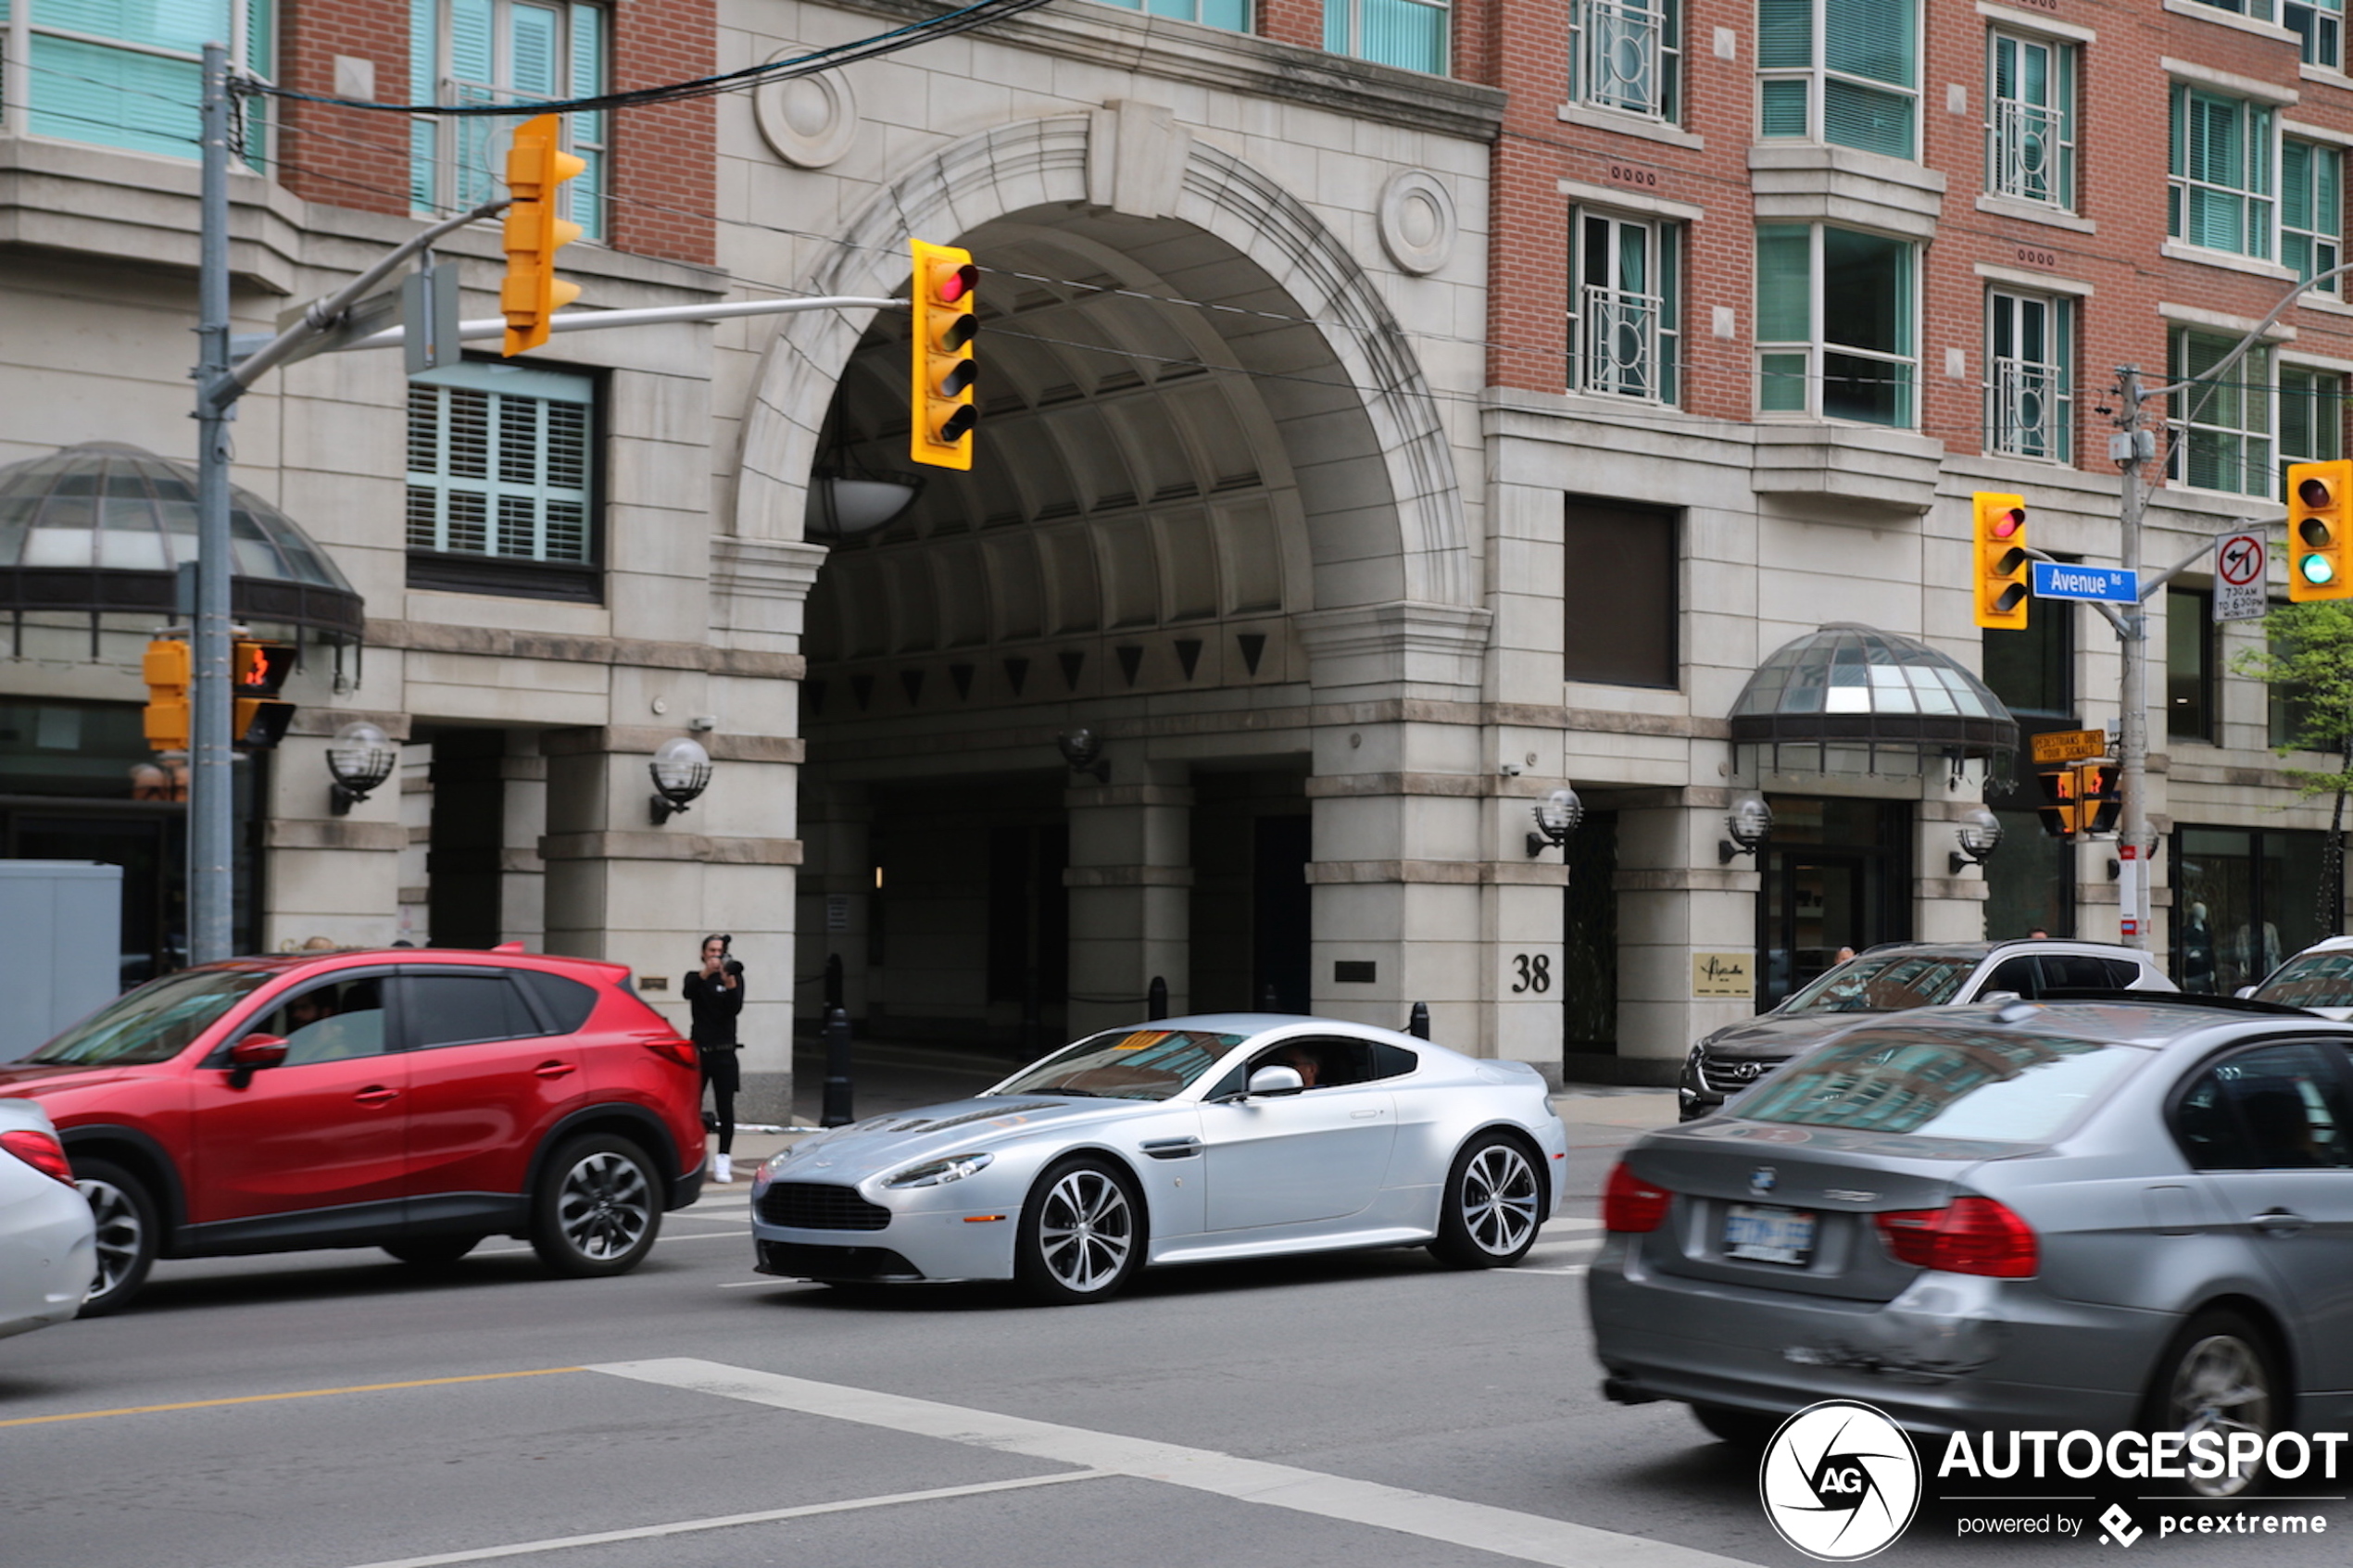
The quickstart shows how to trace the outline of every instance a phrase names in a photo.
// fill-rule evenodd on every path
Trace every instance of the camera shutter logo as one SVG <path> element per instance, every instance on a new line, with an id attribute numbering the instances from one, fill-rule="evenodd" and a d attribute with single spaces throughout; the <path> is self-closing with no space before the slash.
<path id="1" fill-rule="evenodd" d="M 1921 1465 L 1910 1438 L 1880 1410 L 1856 1401 L 1831 1399 L 1799 1411 L 1781 1425 L 1767 1448 L 1759 1471 L 1759 1494 L 1770 1524 L 1790 1546 L 1819 1562 L 1848 1562 L 1874 1556 L 1901 1537 L 1914 1517 L 1921 1492 Z"/>

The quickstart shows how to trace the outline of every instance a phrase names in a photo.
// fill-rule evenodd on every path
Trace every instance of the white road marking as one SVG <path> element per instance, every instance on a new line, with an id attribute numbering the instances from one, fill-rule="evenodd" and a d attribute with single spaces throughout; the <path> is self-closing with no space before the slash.
<path id="1" fill-rule="evenodd" d="M 1554 1267 L 1529 1267 L 1525 1265 L 1508 1269 L 1491 1271 L 1496 1273 L 1518 1276 L 1550 1275 L 1556 1276 L 1583 1276 L 1589 1273 L 1591 1265 L 1579 1264 Z"/>
<path id="2" fill-rule="evenodd" d="M 388 1561 L 362 1565 L 359 1568 L 434 1568 L 537 1554 L 575 1548 L 655 1538 L 801 1518 L 1111 1477 L 1114 1472 L 1088 1469 L 1043 1475 L 743 1513 Z"/>
<path id="3" fill-rule="evenodd" d="M 721 1231 L 682 1234 L 672 1233 L 657 1241 L 658 1247 L 667 1242 L 709 1239 L 739 1239 L 751 1234 L 748 1226 Z M 467 1254 L 468 1257 L 484 1257 L 522 1254 L 535 1250 L 532 1246 L 524 1246 L 477 1249 Z"/>
<path id="4" fill-rule="evenodd" d="M 1556 1568 L 1744 1568 L 1730 1559 L 1652 1538 L 1205 1449 L 1043 1422 L 919 1399 L 754 1371 L 698 1359 L 673 1358 L 590 1366 L 589 1371 L 837 1420 L 1097 1469 L 1465 1547 Z"/>

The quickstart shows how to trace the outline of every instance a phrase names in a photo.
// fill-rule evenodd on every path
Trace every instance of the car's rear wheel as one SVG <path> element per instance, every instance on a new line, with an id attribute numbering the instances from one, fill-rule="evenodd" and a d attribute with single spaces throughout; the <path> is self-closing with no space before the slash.
<path id="1" fill-rule="evenodd" d="M 572 1277 L 595 1277 L 622 1273 L 636 1266 L 651 1249 L 659 1232 L 661 1210 L 656 1174 L 641 1149 L 629 1140 L 606 1133 L 577 1137 L 559 1148 L 543 1172 L 533 1210 L 531 1243 L 542 1262 L 553 1272 Z"/>
<path id="2" fill-rule="evenodd" d="M 1026 1203 L 1017 1237 L 1016 1277 L 1032 1298 L 1046 1304 L 1065 1305 L 1106 1300 L 1123 1289 L 1141 1263 L 1146 1232 L 1141 1202 L 1125 1172 L 1101 1157 L 1077 1156 L 1052 1166 L 1037 1181 Z"/>
<path id="3" fill-rule="evenodd" d="M 1695 1405 L 1691 1407 L 1692 1414 L 1703 1428 L 1718 1440 L 1743 1449 L 1762 1450 L 1779 1427 L 1783 1418 L 1769 1414 L 1715 1406 Z"/>
<path id="4" fill-rule="evenodd" d="M 95 1226 L 96 1276 L 79 1311 L 82 1317 L 100 1316 L 122 1308 L 141 1288 L 157 1254 L 160 1240 L 156 1205 L 142 1180 L 113 1162 L 97 1159 L 73 1159 L 76 1185 L 91 1207 Z"/>
<path id="5" fill-rule="evenodd" d="M 2145 1425 L 2150 1432 L 2218 1433 L 2226 1442 L 2233 1433 L 2254 1434 L 2266 1443 L 2284 1420 L 2284 1394 L 2268 1337 L 2243 1315 L 2223 1309 L 2198 1313 L 2176 1335 L 2158 1362 L 2147 1399 Z M 2259 1461 L 2227 1467 L 2219 1477 L 2187 1477 L 2179 1484 L 2190 1496 L 2217 1499 L 2245 1496 L 2259 1489 L 2265 1475 Z M 2196 1455 L 2184 1452 L 2193 1464 Z"/>
<path id="6" fill-rule="evenodd" d="M 1428 1248 L 1441 1261 L 1456 1268 L 1486 1268 L 1516 1264 L 1533 1245 L 1541 1225 L 1544 1185 L 1526 1147 L 1506 1134 L 1491 1132 L 1474 1137 L 1456 1154 L 1442 1191 L 1439 1236 Z"/>
<path id="7" fill-rule="evenodd" d="M 384 1245 L 384 1250 L 398 1261 L 421 1268 L 438 1268 L 452 1265 L 468 1254 L 484 1239 L 481 1235 L 442 1235 L 406 1238 Z"/>

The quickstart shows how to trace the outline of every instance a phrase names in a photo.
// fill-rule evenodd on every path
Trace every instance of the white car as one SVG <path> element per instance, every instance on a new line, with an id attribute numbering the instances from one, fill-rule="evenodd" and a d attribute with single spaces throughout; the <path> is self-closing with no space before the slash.
<path id="1" fill-rule="evenodd" d="M 72 1320 L 96 1276 L 95 1226 L 90 1204 L 77 1187 L 64 1150 L 46 1114 L 31 1100 L 0 1098 L 0 1338 Z"/>
<path id="2" fill-rule="evenodd" d="M 2340 1022 L 2353 1018 L 2353 937 L 2338 936 L 2324 939 L 2292 957 L 2258 985 L 2239 989 L 2237 996 L 2299 1008 Z"/>

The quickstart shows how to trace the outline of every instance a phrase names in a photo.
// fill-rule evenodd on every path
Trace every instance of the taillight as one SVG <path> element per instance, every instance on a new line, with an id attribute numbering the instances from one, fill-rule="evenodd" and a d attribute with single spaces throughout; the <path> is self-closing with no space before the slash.
<path id="1" fill-rule="evenodd" d="M 1994 1199 L 1973 1196 L 1960 1198 L 1945 1209 L 1884 1212 L 1874 1217 L 1888 1252 L 1900 1262 L 1921 1268 L 2000 1278 L 2029 1278 L 2039 1271 L 2039 1240 L 2031 1227 L 2014 1210 Z"/>
<path id="2" fill-rule="evenodd" d="M 662 1038 L 649 1038 L 643 1041 L 648 1049 L 678 1065 L 692 1068 L 699 1066 L 696 1048 L 688 1040 L 673 1037 Z"/>
<path id="3" fill-rule="evenodd" d="M 74 1179 L 69 1160 L 59 1142 L 51 1135 L 30 1129 L 16 1129 L 0 1134 L 0 1148 L 44 1173 L 69 1186 L 74 1185 Z"/>
<path id="4" fill-rule="evenodd" d="M 1603 1191 L 1602 1216 L 1606 1232 L 1642 1235 L 1655 1231 L 1664 1221 L 1673 1195 L 1667 1190 L 1652 1185 L 1634 1174 L 1629 1166 L 1621 1160 L 1613 1167 Z"/>

